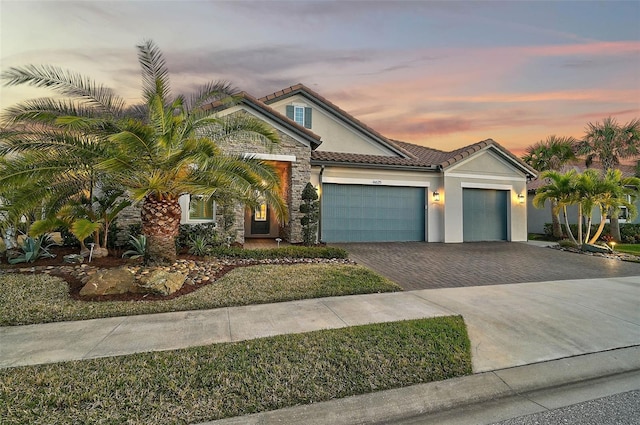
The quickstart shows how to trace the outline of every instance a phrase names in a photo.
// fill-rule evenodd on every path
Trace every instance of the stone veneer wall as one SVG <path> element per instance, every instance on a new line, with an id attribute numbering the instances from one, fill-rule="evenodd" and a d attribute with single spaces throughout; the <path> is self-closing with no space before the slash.
<path id="1" fill-rule="evenodd" d="M 278 131 L 281 143 L 270 148 L 259 142 L 242 140 L 226 142 L 220 146 L 223 151 L 230 154 L 243 154 L 247 153 L 285 155 L 292 155 L 296 157 L 295 162 L 290 162 L 290 182 L 284 182 L 283 186 L 288 188 L 289 193 L 285 194 L 285 200 L 289 209 L 289 220 L 281 226 L 281 238 L 293 243 L 302 242 L 302 227 L 300 220 L 303 215 L 300 211 L 301 197 L 304 187 L 310 180 L 311 167 L 310 163 L 311 149 L 282 132 Z M 245 214 L 245 205 L 236 205 L 236 220 L 230 234 L 235 235 L 235 242 L 244 243 L 245 230 L 244 226 Z M 221 226 L 221 217 L 217 217 L 218 225 Z"/>

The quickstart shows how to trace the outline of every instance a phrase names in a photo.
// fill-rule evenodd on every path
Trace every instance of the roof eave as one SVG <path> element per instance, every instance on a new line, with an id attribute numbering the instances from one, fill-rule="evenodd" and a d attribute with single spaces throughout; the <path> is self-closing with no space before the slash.
<path id="1" fill-rule="evenodd" d="M 413 171 L 428 172 L 435 172 L 440 171 L 438 166 L 420 166 L 400 165 L 382 164 L 360 163 L 344 161 L 316 160 L 312 159 L 310 162 L 312 166 L 338 166 L 354 168 L 382 169 L 391 170 Z"/>

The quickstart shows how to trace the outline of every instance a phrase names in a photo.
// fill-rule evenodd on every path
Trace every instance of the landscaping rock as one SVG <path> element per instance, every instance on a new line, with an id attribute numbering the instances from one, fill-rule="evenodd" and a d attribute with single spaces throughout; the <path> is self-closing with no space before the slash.
<path id="1" fill-rule="evenodd" d="M 587 244 L 583 244 L 582 246 L 582 250 L 587 252 L 600 253 L 611 253 L 611 249 L 609 247 L 600 245 Z"/>
<path id="2" fill-rule="evenodd" d="M 148 293 L 164 295 L 169 295 L 181 289 L 186 279 L 186 274 L 179 272 L 170 272 L 160 269 L 156 269 L 147 274 L 136 283 L 136 288 L 133 292 Z"/>
<path id="3" fill-rule="evenodd" d="M 79 264 L 83 263 L 84 259 L 83 255 L 77 254 L 68 254 L 70 255 L 66 255 L 63 257 L 64 263 L 71 264 Z"/>
<path id="4" fill-rule="evenodd" d="M 98 270 L 96 273 L 89 277 L 88 281 L 80 291 L 80 296 L 93 296 L 100 295 L 121 294 L 129 292 L 134 285 L 134 275 L 126 269 L 120 268 L 114 269 Z"/>

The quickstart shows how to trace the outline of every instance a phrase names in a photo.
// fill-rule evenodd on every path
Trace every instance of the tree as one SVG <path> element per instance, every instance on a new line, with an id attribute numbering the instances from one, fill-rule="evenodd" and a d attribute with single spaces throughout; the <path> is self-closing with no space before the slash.
<path id="1" fill-rule="evenodd" d="M 533 199 L 533 205 L 537 208 L 543 208 L 547 200 L 554 202 L 562 209 L 564 216 L 566 231 L 570 239 L 574 244 L 579 245 L 570 228 L 567 213 L 567 206 L 576 204 L 578 199 L 576 193 L 577 173 L 573 170 L 563 173 L 551 170 L 552 171 L 546 171 L 541 174 L 540 178 L 548 180 L 547 184 L 537 189 L 536 194 Z"/>
<path id="2" fill-rule="evenodd" d="M 35 99 L 9 108 L 1 117 L 5 129 L 0 134 L 0 152 L 9 168 L 0 169 L 0 197 L 10 189 L 19 188 L 30 203 L 39 202 L 52 206 L 63 205 L 71 193 L 77 194 L 80 186 L 84 189 L 104 180 L 124 188 L 133 200 L 141 203 L 142 232 L 147 236 L 148 248 L 146 262 L 151 263 L 166 263 L 175 260 L 175 237 L 178 233 L 181 211 L 178 198 L 187 193 L 215 199 L 220 188 L 227 194 L 231 193 L 236 201 L 255 205 L 259 196 L 266 201 L 281 220 L 286 220 L 287 208 L 280 194 L 280 180 L 274 167 L 257 159 L 224 154 L 219 146 L 227 141 L 238 139 L 265 143 L 268 147 L 278 142 L 277 132 L 265 123 L 246 114 L 238 113 L 222 117 L 215 114 L 215 106 L 233 104 L 235 89 L 225 82 L 213 82 L 203 85 L 191 96 L 171 96 L 168 71 L 162 54 L 153 42 L 148 41 L 137 47 L 143 79 L 142 87 L 144 104 L 129 108 L 125 108 L 125 102 L 110 89 L 78 74 L 50 66 L 29 66 L 9 69 L 0 75 L 6 85 L 27 85 L 52 89 L 64 98 Z"/>
<path id="3" fill-rule="evenodd" d="M 318 226 L 319 210 L 318 195 L 316 190 L 310 182 L 308 182 L 303 190 L 301 198 L 303 202 L 300 207 L 300 212 L 305 214 L 300 220 L 303 227 L 303 238 L 305 245 L 310 246 L 316 242 L 316 237 Z"/>
<path id="4" fill-rule="evenodd" d="M 578 144 L 578 154 L 585 156 L 585 163 L 588 168 L 595 159 L 600 160 L 605 173 L 619 165 L 621 159 L 626 159 L 639 156 L 640 148 L 640 119 L 635 119 L 623 125 L 618 124 L 614 118 L 609 117 L 603 120 L 602 123 L 597 122 L 588 124 L 584 138 Z M 617 214 L 611 214 L 611 227 L 612 237 L 616 240 L 620 240 L 620 232 L 618 218 Z"/>
<path id="5" fill-rule="evenodd" d="M 528 147 L 525 154 L 522 158 L 524 162 L 541 172 L 553 170 L 559 171 L 566 163 L 576 158 L 574 151 L 577 140 L 572 137 L 561 137 L 553 135 L 548 137 L 545 141 L 540 141 L 534 145 Z M 556 201 L 551 198 L 550 203 L 552 222 L 552 233 L 555 238 L 561 238 L 563 234 L 559 219 L 560 209 Z"/>

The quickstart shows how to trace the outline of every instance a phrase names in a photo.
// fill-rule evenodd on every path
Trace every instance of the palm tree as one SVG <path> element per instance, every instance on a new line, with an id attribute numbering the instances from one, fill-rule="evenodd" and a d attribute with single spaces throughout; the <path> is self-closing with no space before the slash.
<path id="1" fill-rule="evenodd" d="M 627 207 L 631 220 L 637 215 L 637 209 L 634 203 L 640 188 L 640 179 L 633 177 L 623 178 L 620 170 L 614 169 L 602 174 L 594 170 L 588 170 L 581 176 L 579 184 L 583 187 L 586 194 L 583 199 L 583 203 L 588 219 L 587 232 L 590 232 L 593 208 L 598 207 L 600 214 L 600 224 L 591 239 L 588 233 L 585 237 L 584 242 L 592 244 L 598 240 L 604 228 L 607 214 L 610 211 L 617 215 L 621 206 Z"/>
<path id="2" fill-rule="evenodd" d="M 614 118 L 610 117 L 604 119 L 602 123 L 589 123 L 587 127 L 585 137 L 578 144 L 578 154 L 585 156 L 585 163 L 588 168 L 595 159 L 600 161 L 603 167 L 605 173 L 619 165 L 621 159 L 626 159 L 639 156 L 640 148 L 640 119 L 635 119 L 623 125 L 618 124 Z M 611 231 L 614 239 L 620 240 L 620 232 L 618 218 L 616 214 L 611 214 Z"/>
<path id="3" fill-rule="evenodd" d="M 567 206 L 576 204 L 578 201 L 576 190 L 577 174 L 573 169 L 563 174 L 557 171 L 551 170 L 542 173 L 540 178 L 547 180 L 549 182 L 537 190 L 533 200 L 533 205 L 537 208 L 543 208 L 547 200 L 554 202 L 563 210 L 567 235 L 574 244 L 579 245 L 575 237 L 574 237 L 570 228 L 567 213 Z"/>
<path id="4" fill-rule="evenodd" d="M 280 194 L 280 182 L 276 170 L 265 162 L 252 158 L 224 154 L 220 147 L 225 141 L 243 139 L 272 145 L 278 142 L 277 132 L 265 123 L 246 114 L 237 113 L 226 117 L 217 116 L 212 106 L 233 103 L 235 90 L 227 83 L 215 82 L 205 84 L 191 96 L 171 96 L 168 71 L 162 54 L 153 42 L 147 41 L 138 47 L 138 58 L 142 69 L 144 105 L 126 109 L 124 101 L 109 89 L 77 74 L 49 66 L 31 66 L 9 69 L 0 76 L 9 85 L 27 85 L 50 88 L 65 97 L 61 100 L 49 98 L 32 100 L 9 108 L 3 116 L 3 124 L 11 129 L 0 133 L 0 153 L 11 168 L 9 175 L 0 169 L 0 187 L 19 188 L 50 205 L 63 205 L 70 192 L 79 193 L 76 186 L 91 187 L 104 179 L 127 190 L 133 200 L 141 203 L 142 230 L 147 237 L 147 263 L 171 263 L 176 257 L 175 242 L 181 217 L 180 196 L 190 194 L 213 198 L 223 191 L 238 201 L 251 205 L 260 197 L 270 204 L 281 220 L 286 220 L 287 208 Z"/>
<path id="5" fill-rule="evenodd" d="M 577 140 L 572 137 L 562 137 L 551 135 L 544 141 L 540 141 L 534 145 L 528 147 L 525 154 L 522 158 L 524 162 L 541 172 L 553 170 L 558 171 L 568 162 L 576 158 L 574 150 Z M 552 223 L 552 233 L 555 238 L 561 238 L 563 234 L 559 219 L 560 209 L 556 201 L 550 200 Z"/>

